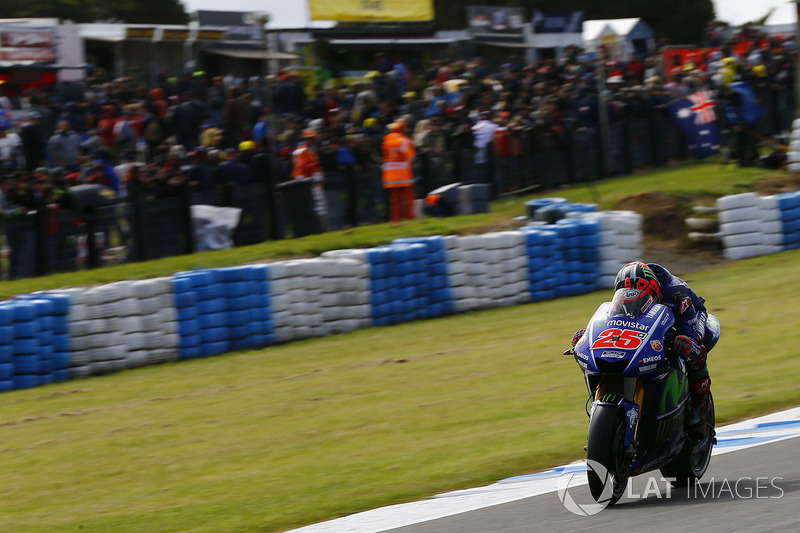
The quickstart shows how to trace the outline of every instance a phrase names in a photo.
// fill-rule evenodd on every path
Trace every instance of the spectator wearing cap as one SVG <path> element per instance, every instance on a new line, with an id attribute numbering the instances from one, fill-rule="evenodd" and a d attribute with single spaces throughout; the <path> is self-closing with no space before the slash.
<path id="1" fill-rule="evenodd" d="M 318 132 L 311 128 L 303 130 L 302 135 L 303 140 L 298 144 L 292 154 L 292 176 L 294 180 L 305 179 L 313 180 L 312 191 L 315 211 L 324 229 L 328 227 L 327 220 L 328 214 L 324 183 L 324 176 L 317 152 L 317 144 Z"/>
<path id="2" fill-rule="evenodd" d="M 383 155 L 383 184 L 389 195 L 389 206 L 390 222 L 396 222 L 414 218 L 414 205 L 415 195 L 414 188 L 413 161 L 416 155 L 416 151 L 410 138 L 405 133 L 405 122 L 398 121 L 389 125 L 389 133 L 384 138 L 382 149 Z"/>

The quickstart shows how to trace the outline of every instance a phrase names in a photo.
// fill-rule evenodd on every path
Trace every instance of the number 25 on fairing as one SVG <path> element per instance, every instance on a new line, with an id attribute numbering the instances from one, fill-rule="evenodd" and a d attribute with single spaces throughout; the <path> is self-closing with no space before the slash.
<path id="1" fill-rule="evenodd" d="M 601 332 L 596 341 L 592 344 L 591 349 L 606 349 L 610 348 L 629 349 L 635 349 L 640 346 L 646 333 L 632 330 L 626 330 L 615 328 L 611 328 Z"/>

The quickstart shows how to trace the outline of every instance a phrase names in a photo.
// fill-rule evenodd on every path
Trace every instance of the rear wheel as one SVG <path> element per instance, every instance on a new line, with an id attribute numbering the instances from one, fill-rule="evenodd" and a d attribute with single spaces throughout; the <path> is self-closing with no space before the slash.
<path id="1" fill-rule="evenodd" d="M 606 469 L 599 472 L 588 463 L 587 473 L 590 490 L 595 501 L 600 504 L 605 503 L 612 505 L 618 501 L 624 493 L 628 483 L 628 473 L 623 470 L 625 426 L 623 420 L 623 410 L 618 406 L 597 406 L 592 416 L 589 426 L 587 452 L 587 461 L 594 461 L 603 467 L 598 470 Z M 611 482 L 611 491 L 607 488 Z"/>
<path id="2" fill-rule="evenodd" d="M 705 432 L 699 444 L 706 443 L 699 450 L 696 442 L 687 442 L 680 454 L 668 464 L 659 470 L 665 478 L 674 478 L 673 487 L 683 487 L 695 484 L 705 474 L 710 461 L 715 435 L 715 413 L 713 397 L 709 394 L 709 405 L 705 420 Z"/>

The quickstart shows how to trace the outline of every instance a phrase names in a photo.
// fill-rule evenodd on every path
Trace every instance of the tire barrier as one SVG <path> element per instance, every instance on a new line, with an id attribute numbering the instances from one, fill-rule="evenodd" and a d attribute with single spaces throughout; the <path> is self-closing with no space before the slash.
<path id="1" fill-rule="evenodd" d="M 776 253 L 783 249 L 783 229 L 781 221 L 781 215 L 774 197 L 761 197 L 757 193 L 751 192 L 722 197 L 717 200 L 718 217 L 720 226 L 719 234 L 723 245 L 723 255 L 729 259 L 736 260 Z"/>
<path id="2" fill-rule="evenodd" d="M 446 254 L 455 312 L 463 312 L 501 306 L 508 306 L 525 303 L 531 300 L 528 276 L 528 257 L 524 232 L 518 231 L 506 231 L 481 235 L 457 237 L 445 237 Z"/>
<path id="3" fill-rule="evenodd" d="M 800 191 L 793 191 L 795 192 L 779 194 L 774 196 L 777 208 L 779 210 L 782 227 L 783 241 L 784 249 L 790 250 L 800 248 Z"/>
<path id="4" fill-rule="evenodd" d="M 790 149 L 787 153 L 787 169 L 793 173 L 800 173 L 800 119 L 795 119 L 792 124 L 792 131 L 790 135 Z"/>
<path id="5" fill-rule="evenodd" d="M 405 238 L 372 249 L 327 251 L 319 258 L 183 272 L 168 278 L 119 282 L 87 289 L 72 289 L 24 295 L 0 304 L 0 390 L 26 388 L 50 382 L 87 377 L 140 366 L 223 354 L 228 351 L 268 346 L 272 344 L 486 308 L 514 305 L 586 292 L 605 285 L 597 274 L 613 268 L 612 278 L 620 266 L 641 254 L 641 217 L 631 212 L 594 212 L 594 205 L 553 200 L 536 207 L 558 205 L 546 217 L 558 219 L 552 225 L 539 221 L 517 230 L 467 236 Z"/>
<path id="6" fill-rule="evenodd" d="M 0 304 L 0 391 L 29 388 L 55 382 L 66 381 L 69 377 L 69 337 L 67 315 L 69 308 L 69 297 L 57 294 L 38 293 L 18 295 L 14 300 Z"/>

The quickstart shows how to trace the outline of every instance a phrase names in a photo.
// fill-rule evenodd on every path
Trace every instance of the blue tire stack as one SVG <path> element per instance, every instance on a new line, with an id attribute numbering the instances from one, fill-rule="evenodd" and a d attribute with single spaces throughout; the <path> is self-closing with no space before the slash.
<path id="1" fill-rule="evenodd" d="M 557 271 L 559 266 L 559 259 L 557 243 L 558 237 L 557 233 L 549 228 L 552 226 L 528 226 L 520 229 L 525 233 L 528 259 L 529 259 L 529 277 L 531 296 L 532 301 L 542 301 L 556 298 Z"/>
<path id="2" fill-rule="evenodd" d="M 253 279 L 253 270 L 246 266 L 218 269 L 223 278 L 223 294 L 225 299 L 226 313 L 226 320 L 228 331 L 227 336 L 231 349 L 236 350 L 246 349 L 257 345 L 260 330 L 256 328 L 255 294 L 256 288 Z"/>
<path id="3" fill-rule="evenodd" d="M 274 330 L 274 324 L 272 320 L 271 303 L 271 296 L 268 265 L 254 265 L 249 268 L 253 271 L 252 275 L 253 279 L 257 327 L 256 329 L 258 337 L 256 346 L 268 346 L 276 343 L 276 336 Z"/>
<path id="4" fill-rule="evenodd" d="M 785 193 L 777 195 L 778 199 L 778 205 L 781 213 L 781 217 L 783 236 L 783 246 L 787 250 L 800 248 L 800 190 L 795 192 Z"/>
<path id="5" fill-rule="evenodd" d="M 197 295 L 194 289 L 195 278 L 188 273 L 181 273 L 173 277 L 172 282 L 174 299 L 177 313 L 179 341 L 179 351 L 181 359 L 192 359 L 201 357 L 200 323 L 198 318 Z"/>
<path id="6" fill-rule="evenodd" d="M 395 279 L 393 270 L 394 264 L 394 250 L 390 247 L 377 247 L 367 251 L 367 258 L 370 264 L 370 285 L 372 316 L 373 322 L 376 326 L 381 326 L 393 324 L 399 321 L 400 304 L 398 300 L 400 292 L 394 288 Z"/>
<path id="7" fill-rule="evenodd" d="M 42 360 L 40 356 L 40 348 L 38 340 L 40 328 L 40 324 L 37 315 L 37 306 L 31 300 L 20 299 L 14 300 L 11 304 L 14 308 L 14 321 L 13 325 L 14 337 L 13 341 L 14 355 L 14 378 L 15 389 L 25 389 L 35 387 L 41 384 Z"/>
<path id="8" fill-rule="evenodd" d="M 423 244 L 426 248 L 425 260 L 427 264 L 424 281 L 427 298 L 425 317 L 436 317 L 452 313 L 454 309 L 454 303 L 447 270 L 447 262 L 444 241 L 441 236 L 417 238 L 403 238 L 393 241 L 398 244 Z"/>
<path id="9" fill-rule="evenodd" d="M 219 355 L 229 350 L 230 344 L 228 340 L 227 313 L 226 299 L 223 291 L 225 283 L 223 274 L 220 270 L 213 269 L 188 272 L 179 274 L 179 277 L 191 278 L 193 290 L 196 296 L 197 318 L 199 327 L 200 357 Z"/>
<path id="10" fill-rule="evenodd" d="M 562 219 L 552 226 L 558 237 L 557 243 L 558 249 L 558 255 L 561 260 L 561 265 L 557 273 L 558 284 L 557 288 L 559 297 L 576 295 L 585 292 L 583 285 L 587 282 L 582 272 L 581 258 L 583 253 L 580 237 L 580 227 L 576 219 Z"/>
<path id="11" fill-rule="evenodd" d="M 14 320 L 15 314 L 13 306 L 8 302 L 4 302 L 0 307 L 0 392 L 5 392 L 13 390 L 15 386 L 14 378 L 15 374 L 14 361 Z"/>
<path id="12" fill-rule="evenodd" d="M 600 221 L 589 218 L 579 218 L 576 222 L 578 228 L 578 236 L 580 244 L 580 248 L 579 267 L 582 274 L 582 283 L 580 286 L 580 293 L 588 293 L 598 288 L 598 283 L 601 272 L 599 251 L 600 247 Z"/>
<path id="13" fill-rule="evenodd" d="M 428 290 L 427 277 L 428 264 L 426 259 L 427 247 L 422 244 L 399 244 L 390 246 L 395 248 L 395 264 L 393 268 L 396 276 L 396 282 L 395 287 L 399 289 L 400 309 L 399 321 L 411 321 L 427 317 Z"/>
<path id="14" fill-rule="evenodd" d="M 55 382 L 61 382 L 69 380 L 70 356 L 69 311 L 71 302 L 70 298 L 67 294 L 45 293 L 42 297 L 49 300 L 53 303 L 52 339 Z"/>

